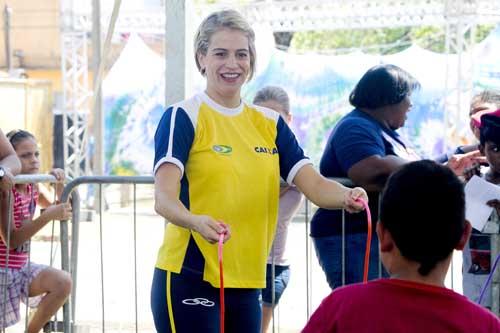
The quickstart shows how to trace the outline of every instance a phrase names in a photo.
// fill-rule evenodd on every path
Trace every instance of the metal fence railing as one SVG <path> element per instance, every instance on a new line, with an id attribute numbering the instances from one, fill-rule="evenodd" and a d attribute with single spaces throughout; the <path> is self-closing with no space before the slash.
<path id="1" fill-rule="evenodd" d="M 164 226 L 163 220 L 154 213 L 152 204 L 153 176 L 124 177 L 118 176 L 88 176 L 75 179 L 66 184 L 61 198 L 64 202 L 71 197 L 73 216 L 70 228 L 67 221 L 60 221 L 60 242 L 61 268 L 71 273 L 73 284 L 71 296 L 63 308 L 63 332 L 119 331 L 124 332 L 153 332 L 154 328 L 149 306 L 149 291 L 156 253 L 162 239 Z M 273 318 L 272 332 L 279 332 L 283 327 L 297 329 L 302 327 L 320 301 L 329 291 L 325 278 L 314 257 L 310 236 L 310 219 L 315 208 L 310 202 L 306 200 L 301 211 L 292 223 L 289 239 L 294 252 L 291 262 L 292 272 L 292 280 L 279 305 Z M 126 184 L 133 188 L 129 208 L 116 208 L 106 211 L 104 199 L 98 204 L 94 223 L 85 223 L 80 220 L 80 200 L 78 188 L 82 185 L 96 186 L 99 192 L 96 197 L 105 198 L 104 187 L 109 188 L 117 184 Z M 461 291 L 461 283 L 456 280 L 461 270 L 461 261 L 456 260 L 446 285 L 456 290 Z M 54 177 L 48 175 L 16 176 L 16 183 L 55 182 Z M 493 311 L 498 311 L 500 282 L 498 269 L 492 281 Z M 492 239 L 492 255 L 496 255 L 500 246 L 497 234 Z M 138 185 L 145 186 L 147 199 L 145 202 L 138 198 Z M 342 239 L 342 266 L 345 273 L 345 233 Z M 346 179 L 335 179 L 348 186 L 352 184 Z M 460 253 L 454 257 L 461 258 Z"/>
<path id="2" fill-rule="evenodd" d="M 137 314 L 138 310 L 137 297 L 137 257 L 136 228 L 137 224 L 136 195 L 136 185 L 141 184 L 153 184 L 154 180 L 152 176 L 137 176 L 133 177 L 117 176 L 85 176 L 77 178 L 66 185 L 62 195 L 62 200 L 66 200 L 73 191 L 79 186 L 83 184 L 91 184 L 98 185 L 98 193 L 97 197 L 102 199 L 98 204 L 99 228 L 99 245 L 100 253 L 99 262 L 100 266 L 101 300 L 101 319 L 102 331 L 105 331 L 106 314 L 105 309 L 104 267 L 103 210 L 104 203 L 102 202 L 103 194 L 102 186 L 112 184 L 129 184 L 134 187 L 133 194 L 133 246 L 134 270 L 133 279 L 135 319 L 135 331 L 138 332 L 138 321 Z M 71 307 L 65 307 L 65 318 L 71 318 L 70 321 L 65 321 L 65 332 L 73 332 L 75 326 L 78 273 L 79 246 L 80 230 L 80 220 L 74 220 L 72 226 L 72 234 L 71 251 L 69 251 L 68 237 L 62 237 L 62 247 L 64 251 L 62 262 L 64 267 L 68 267 L 72 275 L 73 283 L 73 289 L 70 301 Z M 71 256 L 66 255 L 71 252 Z"/>

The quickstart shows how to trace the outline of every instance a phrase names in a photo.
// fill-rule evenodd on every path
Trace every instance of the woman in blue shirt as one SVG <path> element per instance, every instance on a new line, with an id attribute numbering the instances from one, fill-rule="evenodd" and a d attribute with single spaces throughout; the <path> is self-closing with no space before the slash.
<path id="1" fill-rule="evenodd" d="M 356 108 L 341 119 L 331 133 L 320 163 L 320 173 L 326 177 L 348 177 L 356 184 L 372 192 L 369 196 L 373 223 L 376 223 L 378 215 L 378 194 L 390 174 L 399 167 L 408 162 L 420 158 L 400 136 L 396 130 L 402 127 L 412 106 L 410 98 L 412 92 L 420 87 L 419 82 L 403 69 L 393 65 L 384 64 L 373 67 L 365 73 L 349 96 L 349 102 Z M 320 264 L 332 289 L 343 285 L 362 281 L 364 256 L 367 233 L 366 218 L 364 213 L 346 214 L 345 229 L 345 276 L 343 280 L 342 259 L 342 212 L 338 210 L 330 210 L 319 208 L 312 220 L 311 233 Z M 372 243 L 369 278 L 374 279 L 383 273 L 379 271 L 378 256 L 378 243 L 375 235 Z"/>

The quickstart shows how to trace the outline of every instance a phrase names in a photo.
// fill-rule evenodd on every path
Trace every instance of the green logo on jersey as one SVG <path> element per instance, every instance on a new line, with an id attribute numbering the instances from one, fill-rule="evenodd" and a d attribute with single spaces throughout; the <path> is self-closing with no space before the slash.
<path id="1" fill-rule="evenodd" d="M 214 145 L 212 148 L 215 152 L 224 155 L 230 155 L 232 152 L 232 147 L 225 145 Z"/>

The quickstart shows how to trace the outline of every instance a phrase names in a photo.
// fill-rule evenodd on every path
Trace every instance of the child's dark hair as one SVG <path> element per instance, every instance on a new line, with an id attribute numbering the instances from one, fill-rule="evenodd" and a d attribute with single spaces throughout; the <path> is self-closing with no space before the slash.
<path id="1" fill-rule="evenodd" d="M 13 130 L 7 133 L 6 135 L 14 149 L 16 149 L 17 144 L 24 140 L 29 138 L 35 140 L 36 140 L 34 136 L 34 135 L 29 132 L 24 130 L 19 129 L 17 130 Z"/>
<path id="2" fill-rule="evenodd" d="M 414 77 L 404 70 L 394 65 L 386 64 L 371 67 L 362 77 L 356 85 L 354 89 L 350 94 L 349 101 L 352 106 L 359 108 L 363 108 L 374 109 L 385 106 L 400 103 L 403 99 L 411 94 L 415 90 L 420 88 L 420 83 Z"/>
<path id="3" fill-rule="evenodd" d="M 484 114 L 481 118 L 480 137 L 480 141 L 481 145 L 485 146 L 486 140 L 494 143 L 500 145 L 500 118 L 498 115 L 488 114 Z"/>
<path id="4" fill-rule="evenodd" d="M 410 260 L 420 263 L 418 271 L 421 275 L 426 276 L 435 268 L 436 264 L 449 256 L 458 244 L 463 234 L 465 227 L 465 198 L 463 184 L 453 172 L 448 168 L 429 160 L 423 160 L 407 164 L 390 177 L 383 192 L 381 202 L 380 220 L 383 225 L 390 233 L 402 256 Z"/>

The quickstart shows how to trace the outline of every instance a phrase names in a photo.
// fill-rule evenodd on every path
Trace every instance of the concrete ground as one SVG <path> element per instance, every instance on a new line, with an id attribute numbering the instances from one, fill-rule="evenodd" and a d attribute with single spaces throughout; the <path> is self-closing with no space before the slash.
<path id="1" fill-rule="evenodd" d="M 102 214 L 102 230 L 99 215 L 95 214 L 93 222 L 81 222 L 80 235 L 76 311 L 76 323 L 79 332 L 102 332 L 102 321 L 104 317 L 106 332 L 134 332 L 137 319 L 139 332 L 155 332 L 149 304 L 150 285 L 157 252 L 163 238 L 164 221 L 153 212 L 151 200 L 140 201 L 137 205 L 136 232 L 134 236 L 134 221 L 132 207 L 119 207 L 117 195 L 107 194 L 109 210 Z M 307 318 L 329 292 L 324 276 L 318 265 L 312 245 L 307 235 L 304 217 L 301 213 L 290 226 L 289 235 L 290 260 L 292 273 L 289 285 L 282 298 L 276 312 L 274 332 L 288 333 L 297 332 L 305 325 Z M 33 241 L 32 248 L 33 261 L 46 264 L 50 264 L 50 239 L 51 229 L 48 225 Z M 461 255 L 457 254 L 454 261 L 453 274 L 453 288 L 461 293 Z M 55 245 L 55 266 L 60 266 L 60 256 L 59 245 L 56 241 Z M 23 332 L 24 320 L 20 323 L 6 332 Z M 101 267 L 100 235 L 101 231 L 103 250 L 103 271 Z M 134 271 L 134 250 L 137 254 L 137 269 Z M 307 260 L 310 268 L 310 275 L 306 271 Z M 133 283 L 137 275 L 137 289 Z M 451 277 L 446 283 L 451 287 Z M 103 281 L 104 291 L 100 288 Z M 134 311 L 137 306 L 137 317 Z M 135 237 L 137 246 L 134 248 Z M 137 291 L 137 301 L 134 300 Z M 308 306 L 308 293 L 310 301 Z"/>

